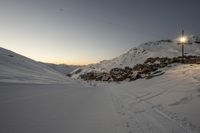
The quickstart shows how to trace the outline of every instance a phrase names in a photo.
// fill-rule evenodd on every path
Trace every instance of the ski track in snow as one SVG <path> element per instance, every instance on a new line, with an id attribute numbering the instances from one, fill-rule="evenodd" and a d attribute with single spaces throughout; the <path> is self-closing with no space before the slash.
<path id="1" fill-rule="evenodd" d="M 131 95 L 128 94 L 122 91 L 124 89 L 120 88 L 110 88 L 112 92 L 111 91 L 114 103 L 115 101 L 115 105 L 124 122 L 124 126 L 128 129 L 129 133 L 136 133 L 134 132 L 141 133 L 191 133 L 190 131 L 184 128 L 169 117 L 159 110 L 153 107 L 148 103 L 143 100 L 141 100 L 135 96 Z"/>
<path id="2" fill-rule="evenodd" d="M 194 80 L 194 76 L 199 77 L 198 72 L 200 69 L 199 65 L 193 65 L 193 71 L 190 71 L 191 66 L 187 65 L 174 67 L 168 71 L 167 70 L 165 75 L 148 80 L 143 79 L 132 82 L 111 83 L 93 82 L 85 82 L 80 80 L 68 82 L 64 84 L 37 84 L 31 83 L 27 84 L 21 83 L 0 83 L 0 133 L 36 133 L 46 133 L 44 132 L 53 133 L 124 133 L 200 133 L 200 127 L 198 126 L 198 112 L 199 108 L 197 106 L 199 102 L 199 82 L 198 78 Z M 197 118 L 197 119 L 188 120 L 188 116 L 191 118 Z M 195 113 L 194 117 L 192 117 L 191 113 Z M 196 124 L 191 120 L 197 120 Z M 168 110 L 172 108 L 176 110 Z M 184 113 L 180 112 L 181 109 Z"/>
<path id="3" fill-rule="evenodd" d="M 0 133 L 11 133 L 16 132 L 25 133 L 29 132 L 30 133 L 43 133 L 45 132 L 52 133 L 56 132 L 61 133 L 124 133 L 198 133 L 200 130 L 195 127 L 193 131 L 182 123 L 178 121 L 176 114 L 171 114 L 163 109 L 161 105 L 154 105 L 148 101 L 150 98 L 154 98 L 167 92 L 169 89 L 162 89 L 155 94 L 147 92 L 140 96 L 136 94 L 130 94 L 124 90 L 120 84 L 104 84 L 79 82 L 61 85 L 57 84 L 48 85 L 30 84 L 18 84 L 0 83 L 0 115 L 1 119 L 0 124 Z M 188 125 L 187 121 L 183 121 Z"/>

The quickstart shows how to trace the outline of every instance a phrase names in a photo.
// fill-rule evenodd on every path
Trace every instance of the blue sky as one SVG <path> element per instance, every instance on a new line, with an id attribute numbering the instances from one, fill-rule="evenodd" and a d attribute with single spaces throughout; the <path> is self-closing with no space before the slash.
<path id="1" fill-rule="evenodd" d="M 199 34 L 200 28 L 199 8 L 200 2 L 197 0 L 0 0 L 0 46 L 14 51 L 39 61 L 56 63 L 77 64 L 85 64 L 94 63 L 106 59 L 110 59 L 119 55 L 131 48 L 147 41 L 151 41 L 163 39 L 174 38 L 178 36 L 183 28 L 189 34 Z"/>

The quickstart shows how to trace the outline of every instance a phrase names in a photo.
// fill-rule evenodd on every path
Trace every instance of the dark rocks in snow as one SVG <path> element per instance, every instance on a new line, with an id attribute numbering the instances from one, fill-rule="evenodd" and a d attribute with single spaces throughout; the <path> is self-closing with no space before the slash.
<path id="1" fill-rule="evenodd" d="M 146 64 L 138 64 L 134 66 L 133 70 L 138 72 L 138 76 L 141 78 L 144 78 L 148 76 L 151 72 L 155 71 L 160 67 L 156 64 L 154 65 L 150 64 L 152 65 Z"/>
<path id="2" fill-rule="evenodd" d="M 91 72 L 89 72 L 84 74 L 80 76 L 82 78 L 80 79 L 87 80 L 94 80 L 98 77 L 98 73 L 93 71 Z"/>
<path id="3" fill-rule="evenodd" d="M 125 69 L 119 68 L 114 68 L 110 70 L 110 75 L 114 81 L 122 81 L 126 79 L 128 75 L 128 73 Z"/>
<path id="4" fill-rule="evenodd" d="M 149 57 L 151 58 L 147 58 L 145 62 L 144 63 L 144 64 L 153 65 L 157 65 L 159 67 L 164 67 L 169 64 L 173 63 L 173 59 L 165 57 L 159 58 L 161 57 L 154 57 L 156 58 Z"/>
<path id="5" fill-rule="evenodd" d="M 172 59 L 172 63 L 182 63 L 182 57 L 175 57 L 173 58 Z"/>
<path id="6" fill-rule="evenodd" d="M 149 58 L 147 58 L 144 63 L 145 64 L 151 63 L 151 64 L 155 62 L 159 57 L 155 58 L 151 57 Z"/>
<path id="7" fill-rule="evenodd" d="M 124 68 L 127 73 L 131 72 L 133 69 L 127 66 Z"/>
<path id="8" fill-rule="evenodd" d="M 109 81 L 111 78 L 110 74 L 109 74 L 105 72 L 103 73 L 99 73 L 95 80 L 98 81 Z"/>
<path id="9" fill-rule="evenodd" d="M 194 56 L 190 55 L 188 56 L 180 57 L 176 57 L 172 58 L 172 63 L 178 63 L 191 64 L 200 64 L 200 57 L 198 56 Z"/>
<path id="10" fill-rule="evenodd" d="M 132 68 L 126 67 L 124 69 L 120 68 L 114 68 L 110 70 L 110 75 L 114 82 L 115 81 L 122 81 L 128 79 L 130 81 L 131 81 L 135 80 L 139 78 L 138 72 L 133 70 Z"/>
<path id="11" fill-rule="evenodd" d="M 193 36 L 193 38 L 192 38 L 194 42 L 195 43 L 199 44 L 200 42 L 200 37 L 198 36 Z"/>
<path id="12" fill-rule="evenodd" d="M 138 79 L 139 77 L 140 79 L 139 73 L 136 71 L 132 71 L 132 74 L 128 76 L 129 80 L 129 81 L 133 81 Z"/>
<path id="13" fill-rule="evenodd" d="M 111 77 L 108 73 L 104 72 L 102 73 L 94 71 L 91 72 L 83 74 L 79 77 L 81 77 L 81 79 L 85 80 L 89 80 L 104 81 L 108 81 L 112 78 Z"/>
<path id="14" fill-rule="evenodd" d="M 76 69 L 73 73 L 73 74 L 77 74 L 81 72 L 82 70 L 83 69 L 78 69 L 80 68 Z"/>
<path id="15" fill-rule="evenodd" d="M 146 77 L 146 79 L 150 79 L 157 76 L 163 75 L 165 72 L 159 70 L 154 72 L 153 72 Z"/>
<path id="16" fill-rule="evenodd" d="M 168 39 L 164 40 L 157 41 L 159 42 L 165 42 L 169 43 L 174 42 L 172 40 Z"/>
<path id="17" fill-rule="evenodd" d="M 9 54 L 8 56 L 10 57 L 14 57 L 14 55 Z"/>
<path id="18" fill-rule="evenodd" d="M 124 69 L 127 74 L 126 77 L 127 78 L 131 80 L 135 79 L 135 74 L 137 73 L 134 73 L 133 69 L 129 67 L 125 67 Z"/>
<path id="19" fill-rule="evenodd" d="M 187 64 L 200 64 L 200 57 L 196 56 L 187 56 L 185 57 L 184 58 L 184 63 Z"/>
<path id="20" fill-rule="evenodd" d="M 80 76 L 82 80 L 87 80 L 106 81 L 120 81 L 127 80 L 132 81 L 136 80 L 140 78 L 144 78 L 148 79 L 152 78 L 156 76 L 159 76 L 164 74 L 165 73 L 159 70 L 159 69 L 167 66 L 171 66 L 171 64 L 176 63 L 195 64 L 200 64 L 200 57 L 196 56 L 185 56 L 184 58 L 180 57 L 169 58 L 167 57 L 154 57 L 156 58 L 151 57 L 146 59 L 143 64 L 137 64 L 132 68 L 128 67 L 122 68 L 114 68 L 109 71 L 111 72 L 98 72 L 94 71 L 86 73 Z"/>
<path id="21" fill-rule="evenodd" d="M 71 77 L 73 75 L 71 74 L 66 74 L 67 77 Z"/>
<path id="22" fill-rule="evenodd" d="M 145 65 L 143 64 L 136 64 L 133 68 L 134 71 L 140 71 L 145 68 Z"/>

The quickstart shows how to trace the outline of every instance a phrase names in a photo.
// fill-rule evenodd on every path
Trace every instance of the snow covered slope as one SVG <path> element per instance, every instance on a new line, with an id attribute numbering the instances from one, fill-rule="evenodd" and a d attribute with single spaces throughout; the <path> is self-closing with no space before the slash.
<path id="1" fill-rule="evenodd" d="M 164 68 L 165 74 L 161 76 L 155 77 L 151 79 L 143 79 L 132 82 L 111 83 L 106 83 L 112 90 L 114 94 L 114 101 L 117 101 L 117 105 L 118 111 L 124 120 L 124 123 L 129 123 L 128 127 L 132 132 L 155 133 L 155 132 L 162 133 L 182 133 L 185 131 L 187 133 L 200 133 L 200 106 L 199 108 L 200 100 L 200 64 L 173 64 L 173 66 L 169 68 L 168 67 Z M 182 131 L 173 127 L 172 126 L 176 125 L 182 129 L 185 129 Z M 168 125 L 164 119 L 168 120 L 173 125 Z M 99 83 L 95 83 L 98 85 Z"/>
<path id="2" fill-rule="evenodd" d="M 132 82 L 126 82 L 126 81 L 118 83 L 114 82 L 99 82 L 91 81 L 86 82 L 82 81 L 74 83 L 64 84 L 37 85 L 31 84 L 20 84 L 0 83 L 0 133 L 11 133 L 15 132 L 20 133 L 42 133 L 46 132 L 51 133 L 130 133 L 200 133 L 200 82 L 200 64 L 192 65 L 173 64 L 173 66 L 163 68 L 166 74 L 150 79 L 143 79 Z"/>
<path id="3" fill-rule="evenodd" d="M 44 64 L 46 65 L 58 72 L 59 72 L 64 75 L 68 74 L 77 68 L 79 66 L 71 65 L 59 64 L 45 63 Z"/>
<path id="4" fill-rule="evenodd" d="M 83 67 L 81 72 L 76 74 L 74 74 L 77 70 L 71 73 L 74 75 L 71 77 L 77 77 L 81 74 L 91 71 L 108 71 L 113 68 L 117 67 L 119 68 L 123 68 L 127 66 L 132 67 L 137 64 L 140 64 L 144 62 L 147 58 L 152 57 L 171 57 L 180 56 L 181 54 L 181 46 L 176 44 L 176 42 L 171 40 L 159 40 L 161 41 L 149 42 L 141 44 L 137 47 L 132 48 L 127 52 L 121 55 L 120 56 L 110 60 L 105 60 L 100 62 L 96 64 L 93 64 Z M 200 43 L 196 42 L 198 43 L 189 44 L 185 46 L 185 54 L 188 55 L 200 55 Z M 195 38 L 194 38 L 195 40 L 197 39 Z"/>
<path id="5" fill-rule="evenodd" d="M 71 80 L 57 72 L 51 68 L 41 63 L 40 63 L 28 58 L 13 52 L 5 49 L 4 48 L 0 48 L 0 82 L 14 82 L 33 83 L 55 83 L 60 82 L 64 83 Z"/>

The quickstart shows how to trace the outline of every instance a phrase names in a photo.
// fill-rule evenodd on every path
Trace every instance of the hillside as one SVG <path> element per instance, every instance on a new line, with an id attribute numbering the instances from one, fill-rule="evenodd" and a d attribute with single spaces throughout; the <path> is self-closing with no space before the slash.
<path id="1" fill-rule="evenodd" d="M 0 82 L 11 82 L 30 83 L 55 83 L 60 82 L 64 83 L 71 80 L 59 73 L 54 70 L 46 65 L 43 64 L 18 54 L 6 49 L 2 48 L 0 48 Z"/>
<path id="2" fill-rule="evenodd" d="M 141 44 L 137 47 L 134 47 L 132 48 L 127 52 L 121 55 L 120 56 L 110 60 L 105 60 L 100 62 L 96 64 L 87 65 L 87 66 L 77 69 L 73 72 L 72 73 L 72 77 L 75 78 L 79 77 L 79 75 L 93 71 L 107 72 L 113 68 L 123 68 L 127 66 L 129 67 L 133 67 L 134 65 L 143 63 L 147 58 L 152 57 L 167 57 L 171 58 L 172 57 L 176 57 L 181 55 L 181 46 L 176 44 L 176 41 L 174 40 L 159 40 L 161 41 L 149 42 Z M 193 44 L 189 44 L 185 46 L 185 55 L 200 55 L 200 45 L 198 41 L 197 40 L 198 38 L 194 36 L 191 39 L 192 42 L 194 42 Z M 79 69 L 79 72 L 76 71 L 78 71 Z"/>
<path id="3" fill-rule="evenodd" d="M 200 110 L 199 106 L 200 102 L 200 81 L 200 73 L 199 75 L 200 68 L 200 64 L 183 64 L 175 64 L 169 68 L 164 68 L 165 74 L 151 79 L 145 79 L 137 80 L 133 82 L 127 82 L 125 81 L 120 83 L 112 82 L 114 83 L 98 82 L 93 82 L 103 86 L 104 84 L 114 92 L 114 100 L 116 100 L 118 104 L 117 107 L 119 113 L 123 118 L 126 117 L 125 122 L 129 124 L 128 128 L 134 132 L 141 132 L 141 129 L 137 126 L 136 122 L 143 127 L 143 132 L 147 133 L 151 132 L 153 133 L 157 132 L 162 133 L 180 133 L 184 132 L 189 133 L 199 133 L 200 131 L 199 122 L 200 124 Z M 168 121 L 173 124 L 167 128 L 167 124 L 163 122 L 164 119 Z M 180 131 L 172 126 L 178 125 L 182 129 L 185 131 Z M 159 129 L 157 125 L 163 125 L 161 127 L 165 127 Z M 159 118 L 163 117 L 163 119 Z"/>

